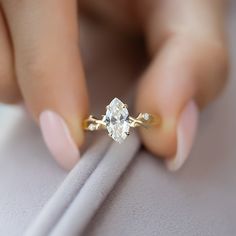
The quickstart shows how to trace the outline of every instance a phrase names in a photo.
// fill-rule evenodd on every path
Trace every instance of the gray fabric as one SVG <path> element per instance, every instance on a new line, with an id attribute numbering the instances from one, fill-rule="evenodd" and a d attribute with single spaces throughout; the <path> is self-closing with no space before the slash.
<path id="1" fill-rule="evenodd" d="M 78 164 L 68 176 L 64 183 L 62 185 L 42 211 L 37 220 L 27 231 L 26 235 L 76 235 L 84 229 L 92 217 L 97 209 L 106 197 L 109 192 L 134 156 L 138 149 L 140 144 L 137 135 L 133 134 L 121 149 L 120 145 L 116 143 L 112 144 L 106 152 L 109 141 L 106 138 L 89 150 L 82 158 Z M 83 216 L 78 222 L 78 214 L 82 214 Z"/>
<path id="2" fill-rule="evenodd" d="M 53 194 L 66 176 L 66 172 L 59 168 L 52 159 L 45 146 L 37 127 L 33 123 L 22 111 L 22 109 L 17 107 L 9 107 L 1 106 L 0 111 L 0 121 L 1 125 L 0 136 L 0 235 L 18 236 L 23 234 L 23 233 L 32 220 L 37 216 L 44 205 Z"/>
<path id="3" fill-rule="evenodd" d="M 55 226 L 69 206 L 76 196 L 80 191 L 84 184 L 96 167 L 101 160 L 108 147 L 110 140 L 106 137 L 101 140 L 88 151 L 85 154 L 79 163 L 71 172 L 64 182 L 60 187 L 41 212 L 36 222 L 34 222 L 26 234 L 27 235 L 48 235 L 54 226 Z"/>
<path id="4" fill-rule="evenodd" d="M 64 215 L 55 228 L 52 233 L 53 236 L 62 235 L 80 235 L 94 215 L 96 211 L 101 205 L 120 177 L 136 154 L 139 148 L 140 143 L 139 140 L 135 134 L 132 134 L 126 143 L 121 147 L 118 143 L 113 143 L 108 151 L 105 155 L 101 162 L 84 185 L 80 192 L 67 210 Z"/>
<path id="5" fill-rule="evenodd" d="M 83 235 L 90 236 L 96 236 L 100 235 L 104 236 L 117 235 L 127 236 L 131 235 L 140 236 L 186 236 L 191 235 L 232 236 L 236 235 L 236 196 L 235 189 L 236 185 L 235 170 L 236 162 L 235 155 L 227 156 L 228 157 L 203 155 L 205 151 L 199 151 L 196 147 L 187 165 L 180 172 L 173 174 L 166 172 L 160 162 L 145 152 L 141 152 L 135 159 L 130 167 L 99 210 Z M 197 147 L 201 146 L 202 141 L 198 140 Z M 215 150 L 222 153 L 221 146 Z M 217 162 L 213 162 L 215 157 Z"/>

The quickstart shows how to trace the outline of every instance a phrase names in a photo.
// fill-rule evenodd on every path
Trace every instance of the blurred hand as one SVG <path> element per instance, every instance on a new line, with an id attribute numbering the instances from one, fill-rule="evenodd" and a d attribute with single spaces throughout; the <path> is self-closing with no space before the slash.
<path id="1" fill-rule="evenodd" d="M 107 21 L 126 30 L 139 30 L 144 34 L 152 61 L 140 81 L 136 96 L 136 112 L 144 111 L 160 115 L 162 120 L 161 126 L 154 129 L 140 131 L 143 142 L 150 151 L 165 158 L 170 169 L 175 170 L 181 167 L 190 152 L 197 126 L 198 118 L 198 108 L 202 108 L 218 95 L 222 89 L 227 77 L 227 52 L 224 28 L 225 0 L 160 0 L 134 1 L 104 0 L 100 1 L 90 0 L 85 0 L 78 3 L 84 9 L 88 9 Z M 71 169 L 79 159 L 79 148 L 83 142 L 84 136 L 82 126 L 82 121 L 88 113 L 88 99 L 84 75 L 78 45 L 78 27 L 77 2 L 73 0 L 49 0 L 45 1 L 27 0 L 0 0 L 0 101 L 7 103 L 14 103 L 23 99 L 36 122 L 40 125 L 46 144 L 58 162 L 66 169 Z"/>

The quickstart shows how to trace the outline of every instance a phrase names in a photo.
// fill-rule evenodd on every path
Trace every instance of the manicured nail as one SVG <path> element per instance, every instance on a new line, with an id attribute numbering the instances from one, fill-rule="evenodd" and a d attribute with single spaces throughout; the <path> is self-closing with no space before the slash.
<path id="1" fill-rule="evenodd" d="M 70 132 L 65 122 L 62 117 L 61 117 L 56 113 L 52 111 L 46 110 L 41 113 L 39 118 L 40 126 L 44 140 L 48 148 L 58 163 L 64 168 L 68 170 L 69 170 L 76 164 L 79 159 L 80 156 L 79 151 L 77 147 L 70 134 Z"/>
<path id="2" fill-rule="evenodd" d="M 180 116 L 177 127 L 177 150 L 176 155 L 172 158 L 168 159 L 166 162 L 167 168 L 172 171 L 175 171 L 179 169 L 184 163 L 188 157 L 192 148 L 197 128 L 198 122 L 198 118 L 199 114 L 198 109 L 196 104 L 192 99 L 185 107 Z"/>

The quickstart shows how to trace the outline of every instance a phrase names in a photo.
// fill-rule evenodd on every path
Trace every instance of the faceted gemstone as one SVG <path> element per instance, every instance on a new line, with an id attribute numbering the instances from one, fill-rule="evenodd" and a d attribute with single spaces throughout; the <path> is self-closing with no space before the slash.
<path id="1" fill-rule="evenodd" d="M 110 136 L 116 141 L 120 143 L 122 143 L 127 137 L 128 136 L 130 127 L 129 122 L 129 114 L 126 105 L 119 100 L 118 98 L 114 98 L 111 102 L 107 107 L 106 114 L 103 119 L 106 124 L 107 129 Z"/>
<path id="2" fill-rule="evenodd" d="M 149 114 L 148 113 L 144 113 L 143 115 L 143 119 L 147 121 L 149 118 Z"/>

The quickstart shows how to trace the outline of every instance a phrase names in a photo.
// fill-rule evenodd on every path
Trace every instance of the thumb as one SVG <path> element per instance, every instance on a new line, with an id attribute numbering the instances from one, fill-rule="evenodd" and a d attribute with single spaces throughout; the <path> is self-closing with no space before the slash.
<path id="1" fill-rule="evenodd" d="M 147 111 L 161 116 L 162 123 L 159 127 L 146 130 L 140 130 L 143 141 L 147 148 L 155 154 L 160 155 L 166 158 L 169 169 L 174 170 L 180 168 L 190 153 L 197 127 L 198 119 L 198 111 L 197 104 L 202 107 L 218 94 L 219 90 L 221 90 L 224 79 L 225 67 L 225 51 L 217 44 L 204 41 L 197 41 L 187 37 L 179 37 L 175 36 L 167 41 L 160 53 L 156 56 L 140 82 L 137 93 L 137 111 Z"/>
<path id="2" fill-rule="evenodd" d="M 186 0 L 173 2 L 165 1 L 161 4 L 153 5 L 150 12 L 146 15 L 145 26 L 146 37 L 150 51 L 154 56 L 153 60 L 147 71 L 144 75 L 140 83 L 137 93 L 137 102 L 136 107 L 139 112 L 145 111 L 160 115 L 162 120 L 161 125 L 157 128 L 146 130 L 140 130 L 143 141 L 147 148 L 155 154 L 166 158 L 167 166 L 172 170 L 176 170 L 181 167 L 184 162 L 189 155 L 197 128 L 198 118 L 198 112 L 197 105 L 201 108 L 208 104 L 211 100 L 215 98 L 222 89 L 225 82 L 228 64 L 228 58 L 225 40 L 224 24 L 225 1 L 202 1 Z M 157 56 L 157 48 L 160 49 Z"/>

